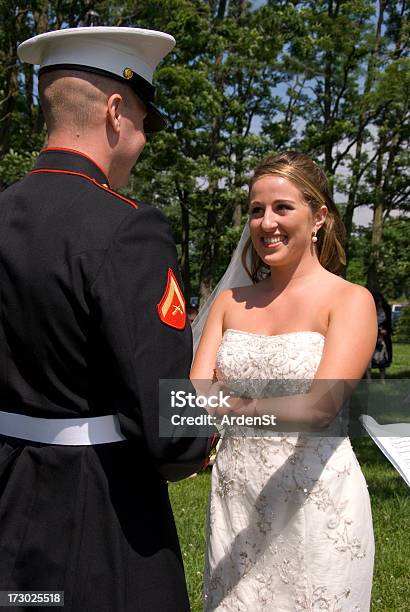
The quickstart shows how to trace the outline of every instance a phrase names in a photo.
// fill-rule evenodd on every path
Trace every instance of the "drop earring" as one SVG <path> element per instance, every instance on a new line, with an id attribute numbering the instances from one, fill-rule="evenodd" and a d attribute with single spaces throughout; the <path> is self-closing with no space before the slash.
<path id="1" fill-rule="evenodd" d="M 311 239 L 313 243 L 316 243 L 318 239 L 316 235 L 317 231 L 318 230 L 314 230 L 313 233 L 313 235 Z"/>

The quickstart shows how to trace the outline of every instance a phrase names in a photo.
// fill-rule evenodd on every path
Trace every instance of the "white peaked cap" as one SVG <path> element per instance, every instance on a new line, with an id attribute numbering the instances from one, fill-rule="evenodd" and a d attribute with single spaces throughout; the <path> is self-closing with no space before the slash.
<path id="1" fill-rule="evenodd" d="M 21 43 L 18 48 L 18 55 L 21 61 L 40 65 L 40 72 L 54 68 L 90 71 L 105 75 L 129 84 L 148 107 L 147 126 L 151 128 L 145 131 L 156 131 L 166 125 L 165 119 L 152 103 L 155 89 L 152 85 L 153 74 L 159 62 L 171 51 L 175 44 L 175 39 L 167 33 L 139 28 L 98 26 L 94 27 L 67 28 L 38 35 Z"/>

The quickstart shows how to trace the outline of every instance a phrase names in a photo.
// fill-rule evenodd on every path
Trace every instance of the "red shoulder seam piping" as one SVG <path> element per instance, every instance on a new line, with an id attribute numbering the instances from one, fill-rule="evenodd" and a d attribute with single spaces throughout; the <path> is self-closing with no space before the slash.
<path id="1" fill-rule="evenodd" d="M 60 151 L 74 153 L 84 157 L 93 163 L 103 174 L 107 180 L 108 183 L 108 178 L 106 173 L 91 157 L 84 153 L 80 151 L 68 148 L 60 147 L 47 147 L 43 149 L 39 152 L 41 153 L 49 151 Z"/>
<path id="2" fill-rule="evenodd" d="M 70 175 L 79 176 L 88 180 L 98 187 L 110 193 L 134 207 L 136 209 L 140 208 L 136 204 L 130 200 L 106 187 L 94 179 L 84 174 L 76 172 L 66 170 L 48 169 L 38 169 L 36 170 L 32 170 L 29 174 L 40 173 L 61 173 Z"/>

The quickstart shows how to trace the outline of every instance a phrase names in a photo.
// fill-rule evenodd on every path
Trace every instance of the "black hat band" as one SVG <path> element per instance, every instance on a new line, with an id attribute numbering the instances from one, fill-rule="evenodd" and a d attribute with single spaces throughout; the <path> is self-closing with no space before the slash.
<path id="1" fill-rule="evenodd" d="M 47 72 L 54 70 L 75 70 L 89 72 L 117 80 L 118 81 L 129 85 L 143 102 L 150 103 L 154 102 L 155 92 L 155 87 L 145 79 L 128 68 L 124 68 L 124 72 L 127 71 L 128 78 L 98 68 L 74 64 L 55 64 L 42 67 L 39 71 L 39 76 Z"/>

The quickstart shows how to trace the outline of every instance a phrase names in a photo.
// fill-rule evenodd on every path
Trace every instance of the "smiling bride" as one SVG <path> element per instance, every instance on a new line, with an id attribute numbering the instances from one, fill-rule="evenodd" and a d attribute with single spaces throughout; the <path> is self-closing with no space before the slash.
<path id="1" fill-rule="evenodd" d="M 289 151 L 266 159 L 254 171 L 249 190 L 249 220 L 241 240 L 245 245 L 230 264 L 248 272 L 248 280 L 219 293 L 212 304 L 203 329 L 199 320 L 193 335 L 201 338 L 190 376 L 195 380 L 213 380 L 241 396 L 230 412 L 253 415 L 274 414 L 276 426 L 256 433 L 254 428 L 227 428 L 213 470 L 208 522 L 205 580 L 205 611 L 247 612 L 251 610 L 288 612 L 321 610 L 349 612 L 370 610 L 374 547 L 370 501 L 364 477 L 341 423 L 346 394 L 336 389 L 354 386 L 365 371 L 376 343 L 377 323 L 373 298 L 368 291 L 337 276 L 345 261 L 342 245 L 343 227 L 324 172 L 307 155 Z M 320 431 L 318 435 L 308 434 L 309 427 Z M 323 393 L 323 385 L 331 391 Z"/>

